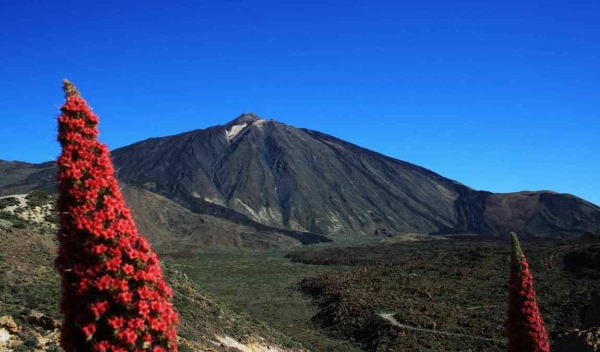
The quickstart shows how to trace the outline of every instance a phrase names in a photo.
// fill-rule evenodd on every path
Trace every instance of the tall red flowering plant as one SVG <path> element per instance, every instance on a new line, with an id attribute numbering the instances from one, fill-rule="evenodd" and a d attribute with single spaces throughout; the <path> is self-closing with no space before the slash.
<path id="1" fill-rule="evenodd" d="M 508 340 L 507 349 L 508 352 L 550 352 L 550 345 L 547 333 L 537 304 L 535 292 L 533 288 L 533 278 L 529 270 L 528 264 L 522 250 L 516 234 L 511 232 L 511 264 L 509 298 L 509 303 L 506 326 L 506 336 Z"/>
<path id="2" fill-rule="evenodd" d="M 55 263 L 62 279 L 62 292 L 61 309 L 64 315 L 61 343 L 66 352 L 102 352 L 151 351 L 158 352 L 177 351 L 176 326 L 178 318 L 171 303 L 172 291 L 164 281 L 159 261 L 145 238 L 138 235 L 135 224 L 119 190 L 107 147 L 98 141 L 98 117 L 92 112 L 73 85 L 65 79 L 63 86 L 66 97 L 58 122 L 58 139 L 62 147 L 62 153 L 58 160 L 59 197 L 58 202 L 61 224 L 57 235 L 60 245 Z"/>

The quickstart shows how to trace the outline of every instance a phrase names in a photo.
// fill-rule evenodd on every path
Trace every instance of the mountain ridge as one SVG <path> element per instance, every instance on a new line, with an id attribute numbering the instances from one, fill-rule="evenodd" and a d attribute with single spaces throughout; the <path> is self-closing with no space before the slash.
<path id="1" fill-rule="evenodd" d="M 525 191 L 498 193 L 476 190 L 420 166 L 390 157 L 345 141 L 330 135 L 304 128 L 298 128 L 273 120 L 265 120 L 252 113 L 245 113 L 224 124 L 159 138 L 151 138 L 111 151 L 119 180 L 161 195 L 197 212 L 213 213 L 226 218 L 247 218 L 270 227 L 317 234 L 334 235 L 350 233 L 372 234 L 384 228 L 388 233 L 414 233 L 437 234 L 460 233 L 501 234 L 513 231 L 532 236 L 571 236 L 600 230 L 600 207 L 575 196 L 551 191 Z M 47 186 L 50 166 L 47 162 L 42 173 L 31 172 L 31 166 L 21 166 L 21 181 L 13 172 L 12 183 L 0 181 L 0 195 L 8 188 L 21 189 L 28 183 L 34 183 L 41 187 Z M 0 174 L 4 164 L 0 163 Z"/>

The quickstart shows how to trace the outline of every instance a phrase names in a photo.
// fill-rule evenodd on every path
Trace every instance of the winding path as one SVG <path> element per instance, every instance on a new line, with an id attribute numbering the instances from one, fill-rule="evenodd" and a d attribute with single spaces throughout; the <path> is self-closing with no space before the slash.
<path id="1" fill-rule="evenodd" d="M 480 340 L 505 343 L 507 341 L 504 339 L 496 339 L 477 336 L 461 334 L 459 333 L 454 333 L 436 330 L 433 329 L 419 328 L 406 325 L 400 323 L 393 317 L 394 313 L 390 314 L 379 314 L 380 317 L 389 322 L 393 325 L 401 328 L 411 330 L 439 334 L 443 335 L 452 336 L 462 337 Z"/>

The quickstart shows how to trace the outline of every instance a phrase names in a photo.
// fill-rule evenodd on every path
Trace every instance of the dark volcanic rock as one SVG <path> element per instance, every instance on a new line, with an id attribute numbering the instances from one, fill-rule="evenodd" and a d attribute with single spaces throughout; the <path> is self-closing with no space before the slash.
<path id="1" fill-rule="evenodd" d="M 187 203 L 194 197 L 244 214 L 256 221 L 273 226 L 326 234 L 363 233 L 372 234 L 379 228 L 387 228 L 390 232 L 495 234 L 517 231 L 523 235 L 572 235 L 600 229 L 600 208 L 577 197 L 549 192 L 528 192 L 504 194 L 476 191 L 421 167 L 384 156 L 319 132 L 296 128 L 271 120 L 262 120 L 253 114 L 244 114 L 227 124 L 168 137 L 151 139 L 115 150 L 113 156 L 119 168 L 119 177 L 127 182 L 147 187 L 177 201 Z"/>
<path id="2" fill-rule="evenodd" d="M 486 200 L 484 217 L 489 227 L 497 233 L 503 233 L 509 231 L 539 235 L 560 235 L 567 236 L 574 233 L 581 234 L 598 231 L 600 207 L 569 194 L 560 194 L 549 191 L 541 191 L 539 192 L 524 192 L 490 195 Z"/>
<path id="3" fill-rule="evenodd" d="M 600 328 L 591 328 L 593 329 L 580 331 L 576 329 L 568 332 L 563 333 L 557 336 L 552 346 L 552 350 L 556 352 L 595 352 L 600 351 Z"/>
<path id="4" fill-rule="evenodd" d="M 596 294 L 591 300 L 589 305 L 588 305 L 583 312 L 583 324 L 584 328 L 600 327 L 600 295 Z"/>
<path id="5" fill-rule="evenodd" d="M 265 224 L 318 233 L 373 233 L 375 228 L 372 216 L 378 216 L 387 228 L 403 232 L 435 232 L 442 228 L 454 228 L 457 224 L 454 206 L 459 194 L 454 188 L 466 188 L 420 167 L 392 159 L 317 132 L 299 129 L 274 121 L 260 120 L 246 114 L 229 124 L 169 137 L 149 140 L 113 151 L 113 155 L 120 180 L 143 186 L 182 202 L 194 197 L 232 209 Z M 229 131 L 238 132 L 234 137 Z"/>
<path id="6" fill-rule="evenodd" d="M 374 235 L 377 236 L 388 237 L 392 237 L 396 234 L 394 232 L 389 230 L 385 228 L 379 228 L 374 231 Z"/>
<path id="7" fill-rule="evenodd" d="M 200 212 L 194 207 L 188 209 L 158 194 L 132 186 L 123 184 L 121 188 L 127 204 L 131 209 L 137 226 L 141 233 L 145 234 L 161 254 L 170 253 L 183 254 L 192 253 L 204 247 L 235 247 L 257 249 L 285 248 L 299 244 L 312 244 L 322 242 L 331 242 L 326 236 L 270 227 L 247 218 L 242 214 L 237 213 L 238 217 L 229 217 L 221 216 L 209 208 L 205 211 Z"/>
<path id="8" fill-rule="evenodd" d="M 34 189 L 41 189 L 46 190 L 52 193 L 56 191 L 56 171 L 54 162 L 46 162 L 38 164 L 34 164 L 16 161 L 6 161 L 0 160 L 0 196 L 4 195 L 19 194 L 26 193 Z"/>
<path id="9" fill-rule="evenodd" d="M 297 128 L 271 120 L 263 120 L 253 114 L 244 114 L 227 124 L 162 138 L 153 138 L 114 150 L 112 154 L 120 180 L 162 195 L 196 212 L 234 220 L 239 223 L 252 223 L 298 231 L 325 234 L 362 233 L 372 235 L 377 229 L 385 228 L 391 233 L 454 234 L 461 233 L 500 234 L 516 231 L 522 235 L 549 236 L 568 236 L 600 231 L 600 208 L 574 196 L 549 192 L 524 192 L 504 194 L 477 191 L 421 167 L 385 156 L 319 132 Z M 0 182 L 0 191 L 16 187 L 12 184 Z"/>
<path id="10" fill-rule="evenodd" d="M 312 244 L 322 242 L 332 242 L 329 238 L 319 234 L 275 228 L 254 221 L 243 214 L 209 203 L 202 207 L 195 203 L 201 201 L 192 197 L 191 210 L 156 193 L 121 182 L 121 191 L 128 205 L 131 209 L 138 228 L 152 243 L 156 250 L 163 254 L 172 254 L 183 255 L 207 247 L 236 247 L 254 249 L 288 248 L 300 244 Z M 33 164 L 18 162 L 5 162 L 0 160 L 0 169 L 5 173 L 0 173 L 0 196 L 12 194 L 26 193 L 34 189 L 44 189 L 52 193 L 56 192 L 55 172 L 54 163 Z"/>

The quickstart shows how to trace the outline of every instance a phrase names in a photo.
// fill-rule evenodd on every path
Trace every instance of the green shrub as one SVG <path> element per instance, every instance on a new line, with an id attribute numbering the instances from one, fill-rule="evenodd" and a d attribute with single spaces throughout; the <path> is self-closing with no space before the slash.
<path id="1" fill-rule="evenodd" d="M 52 196 L 47 192 L 43 190 L 34 190 L 24 198 L 28 200 L 28 203 L 29 207 L 41 206 L 45 205 L 53 200 Z"/>
<path id="2" fill-rule="evenodd" d="M 38 346 L 39 342 L 37 338 L 33 335 L 26 336 L 24 344 L 24 345 L 32 347 L 34 347 Z"/>
<path id="3" fill-rule="evenodd" d="M 12 226 L 16 228 L 22 229 L 26 229 L 27 227 L 26 223 L 25 223 L 21 221 L 15 221 Z"/>
<path id="4" fill-rule="evenodd" d="M 12 222 L 13 221 L 19 220 L 19 217 L 18 217 L 12 213 L 7 211 L 0 211 L 0 219 L 8 220 Z"/>
<path id="5" fill-rule="evenodd" d="M 50 352 L 63 352 L 63 349 L 58 346 L 54 345 L 47 347 L 47 350 L 45 351 Z"/>
<path id="6" fill-rule="evenodd" d="M 7 208 L 5 207 L 11 206 L 15 206 L 20 204 L 20 202 L 18 198 L 14 197 L 6 197 L 8 198 L 4 198 L 0 199 L 0 209 Z"/>
<path id="7" fill-rule="evenodd" d="M 58 224 L 59 224 L 60 220 L 57 213 L 52 213 L 45 216 L 44 217 L 45 220 L 51 223 Z"/>

